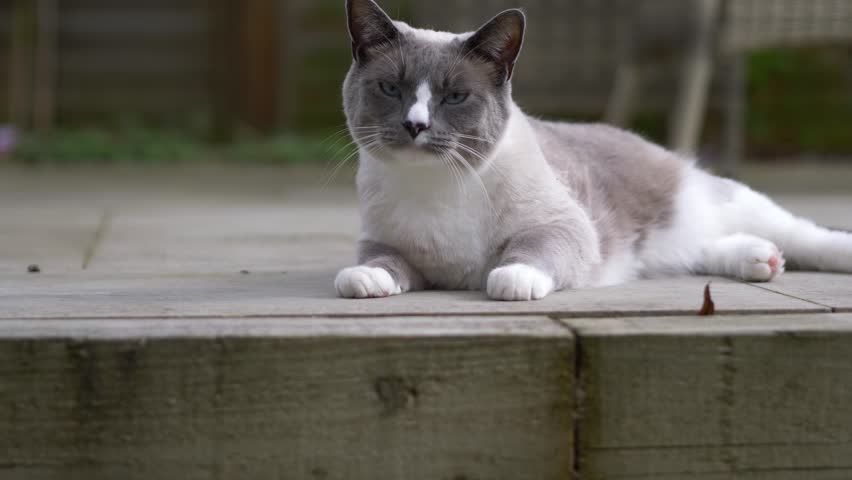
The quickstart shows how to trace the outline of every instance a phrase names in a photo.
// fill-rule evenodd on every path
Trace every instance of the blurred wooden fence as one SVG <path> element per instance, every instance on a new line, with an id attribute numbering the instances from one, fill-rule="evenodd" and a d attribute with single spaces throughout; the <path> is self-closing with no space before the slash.
<path id="1" fill-rule="evenodd" d="M 340 85 L 350 60 L 342 0 L 181 0 L 54 0 L 56 26 L 51 48 L 56 67 L 47 71 L 49 79 L 40 81 L 34 63 L 36 51 L 44 52 L 36 33 L 37 6 L 50 0 L 0 0 L 0 102 L 1 118 L 32 126 L 33 85 L 49 85 L 55 95 L 42 109 L 50 110 L 60 124 L 112 120 L 129 115 L 168 121 L 182 121 L 194 113 L 210 117 L 221 137 L 237 122 L 263 129 L 278 126 L 312 129 L 340 123 Z M 530 30 L 517 90 L 526 104 L 537 113 L 553 113 L 569 104 L 573 111 L 599 112 L 611 78 L 612 60 L 606 53 L 613 43 L 612 29 L 580 19 L 607 17 L 589 12 L 576 16 L 577 0 L 554 3 L 559 11 L 530 9 L 533 18 L 558 16 L 567 19 L 565 25 L 541 21 Z M 459 2 L 463 24 L 453 23 L 452 16 L 410 0 L 382 3 L 397 18 L 445 29 L 470 30 L 504 6 L 497 2 Z M 578 2 L 584 9 L 609 8 L 606 3 Z M 577 59 L 578 69 L 564 59 Z M 587 48 L 570 48 L 575 43 Z"/>
<path id="2" fill-rule="evenodd" d="M 149 117 L 168 121 L 196 113 L 212 115 L 226 127 L 240 119 L 261 129 L 276 125 L 280 54 L 280 0 L 251 0 L 239 2 L 226 0 L 1 0 L 0 5 L 0 101 L 3 113 L 0 117 L 25 126 L 39 123 L 40 111 L 52 110 L 60 123 L 83 122 L 129 116 Z M 48 88 L 55 94 L 44 96 L 43 88 Z"/>
<path id="3" fill-rule="evenodd" d="M 194 116 L 211 119 L 215 136 L 225 139 L 236 125 L 246 124 L 262 130 L 278 127 L 306 129 L 329 128 L 341 122 L 340 86 L 350 60 L 342 0 L 0 0 L 0 119 L 26 126 L 76 123 L 139 116 L 171 123 L 185 121 Z M 531 22 L 516 80 L 516 94 L 525 108 L 537 114 L 602 116 L 613 85 L 615 71 L 626 46 L 636 39 L 627 37 L 638 4 L 661 7 L 666 15 L 650 15 L 652 19 L 668 18 L 668 23 L 643 26 L 651 34 L 651 55 L 658 59 L 682 46 L 683 30 L 689 30 L 691 19 L 683 7 L 690 2 L 676 0 L 463 0 L 448 1 L 386 0 L 380 2 L 392 16 L 428 27 L 460 31 L 473 29 L 504 8 L 523 5 Z M 850 35 L 850 0 L 813 0 L 812 8 L 802 10 L 803 0 L 733 0 L 730 45 L 777 45 L 772 28 L 803 35 L 848 39 Z M 673 62 L 646 69 L 641 98 L 641 108 L 669 108 L 675 78 Z M 808 14 L 825 16 L 831 23 L 806 21 Z M 774 22 L 764 21 L 774 11 Z"/>
<path id="4" fill-rule="evenodd" d="M 119 112 L 156 113 L 166 115 L 199 107 L 207 102 L 207 80 L 210 69 L 208 49 L 209 22 L 206 2 L 189 0 L 178 2 L 151 0 L 135 2 L 102 0 L 62 0 L 57 3 L 56 27 L 55 58 L 56 111 L 61 119 L 85 119 Z M 1 79 L 6 80 L 7 106 L 16 121 L 26 124 L 30 120 L 21 108 L 13 108 L 9 103 L 21 104 L 23 98 L 30 96 L 29 86 L 35 83 L 32 79 L 39 74 L 32 67 L 33 49 L 38 43 L 33 33 L 38 0 L 5 0 L 0 5 L 0 35 L 9 40 L 2 43 Z M 30 80 L 21 85 L 8 85 L 15 76 Z M 13 57 L 26 60 L 12 62 Z"/>

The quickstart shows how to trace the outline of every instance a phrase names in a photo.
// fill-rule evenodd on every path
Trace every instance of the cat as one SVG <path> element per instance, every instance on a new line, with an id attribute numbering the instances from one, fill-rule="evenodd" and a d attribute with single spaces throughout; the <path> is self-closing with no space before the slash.
<path id="1" fill-rule="evenodd" d="M 343 84 L 343 102 L 348 128 L 359 149 L 358 187 L 362 228 L 357 265 L 339 271 L 334 283 L 339 296 L 350 298 L 379 298 L 423 289 L 484 290 L 490 299 L 510 301 L 538 300 L 557 290 L 620 284 L 634 279 L 691 273 L 728 276 L 751 282 L 769 282 L 790 268 L 852 272 L 852 234 L 827 230 L 787 212 L 764 196 L 735 181 L 716 177 L 696 167 L 694 162 L 621 129 L 605 125 L 546 122 L 526 115 L 512 99 L 511 77 L 523 43 L 526 20 L 521 10 L 504 10 L 475 32 L 458 34 L 419 29 L 391 19 L 373 0 L 346 0 L 346 10 L 354 60 Z"/>

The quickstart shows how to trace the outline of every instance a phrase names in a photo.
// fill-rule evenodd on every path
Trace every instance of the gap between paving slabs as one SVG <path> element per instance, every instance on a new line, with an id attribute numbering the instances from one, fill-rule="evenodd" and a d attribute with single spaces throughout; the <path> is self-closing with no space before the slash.
<path id="1" fill-rule="evenodd" d="M 12 277 L 0 275 L 0 318 L 76 319 L 99 318 L 250 318 L 319 317 L 455 316 L 471 315 L 484 316 L 539 315 L 582 318 L 693 315 L 701 308 L 707 278 L 691 277 L 642 281 L 615 287 L 557 292 L 538 302 L 497 302 L 489 300 L 480 292 L 419 292 L 378 300 L 351 300 L 337 298 L 329 279 L 333 278 L 333 270 L 290 272 L 271 272 L 259 273 L 163 274 L 82 272 L 74 274 L 44 274 Z M 830 312 L 827 307 L 745 284 L 723 279 L 714 279 L 711 289 L 717 314 L 773 314 Z"/>
<path id="2" fill-rule="evenodd" d="M 102 212 L 96 229 L 91 240 L 83 252 L 83 256 L 81 268 L 86 270 L 97 252 L 98 248 L 102 243 L 110 227 L 112 220 L 112 212 L 106 209 L 102 211 Z"/>

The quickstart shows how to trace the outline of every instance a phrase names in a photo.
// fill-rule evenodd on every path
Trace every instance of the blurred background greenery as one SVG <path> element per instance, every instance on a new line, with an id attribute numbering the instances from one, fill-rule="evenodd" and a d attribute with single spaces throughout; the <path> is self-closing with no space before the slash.
<path id="1" fill-rule="evenodd" d="M 350 61 L 342 0 L 186 0 L 178 3 L 159 0 L 1 0 L 0 5 L 0 125 L 15 125 L 16 139 L 6 158 L 27 164 L 114 162 L 155 163 L 180 162 L 236 162 L 257 163 L 327 162 L 346 154 L 339 88 Z M 842 159 L 852 157 L 852 49 L 846 42 L 830 41 L 820 45 L 772 45 L 745 51 L 745 156 L 752 160 L 806 155 Z M 618 45 L 606 31 L 619 25 L 589 19 L 624 2 L 516 0 L 530 14 L 529 43 L 519 64 L 518 99 L 532 113 L 559 119 L 602 120 L 617 61 Z M 668 103 L 676 76 L 668 66 L 667 74 L 657 75 L 628 126 L 657 141 L 666 142 Z M 422 2 L 386 0 L 380 3 L 395 17 L 440 28 L 456 28 L 454 12 L 446 6 L 425 11 Z M 720 112 L 726 85 L 715 75 L 701 140 L 702 151 L 716 152 L 724 134 L 724 116 Z M 550 10 L 556 2 L 580 12 L 564 30 L 580 32 L 553 51 L 536 47 L 545 41 L 539 32 L 561 26 Z M 466 27 L 473 28 L 502 6 L 498 1 L 473 5 L 481 17 Z M 561 55 L 572 58 L 544 80 L 539 65 Z M 555 102 L 547 100 L 547 93 L 559 89 L 572 91 Z M 598 42 L 586 57 L 575 52 L 591 41 Z M 551 16 L 550 25 L 533 22 Z"/>

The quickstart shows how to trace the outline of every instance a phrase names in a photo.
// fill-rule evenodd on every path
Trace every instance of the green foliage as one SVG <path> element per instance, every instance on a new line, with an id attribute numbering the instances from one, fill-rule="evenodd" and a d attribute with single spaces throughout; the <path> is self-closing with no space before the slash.
<path id="1" fill-rule="evenodd" d="M 128 130 L 112 131 L 96 128 L 82 128 L 80 129 L 60 129 L 47 134 L 28 134 L 23 136 L 20 144 L 13 153 L 13 158 L 28 163 L 52 162 L 57 163 L 97 162 L 158 162 L 189 159 L 201 152 L 203 145 L 189 136 L 166 130 L 151 130 L 135 128 Z"/>
<path id="2" fill-rule="evenodd" d="M 204 136 L 187 130 L 135 126 L 110 130 L 98 128 L 59 129 L 47 134 L 26 134 L 12 154 L 12 160 L 28 164 L 63 163 L 141 163 L 158 164 L 182 162 L 214 162 L 269 163 L 282 164 L 314 161 L 332 156 L 327 147 L 322 145 L 321 137 L 282 134 L 270 137 L 260 137 L 244 134 L 234 144 L 219 146 L 207 142 Z"/>
<path id="3" fill-rule="evenodd" d="M 318 47 L 303 67 L 300 103 L 312 107 L 303 109 L 295 117 L 301 134 L 281 134 L 270 137 L 261 137 L 242 130 L 232 145 L 215 146 L 208 142 L 209 122 L 205 115 L 191 116 L 180 121 L 170 119 L 183 126 L 167 126 L 125 118 L 100 123 L 114 126 L 110 128 L 60 128 L 48 134 L 25 134 L 12 156 L 13 160 L 29 163 L 58 163 L 131 162 L 135 163 L 216 162 L 273 163 L 321 162 L 331 163 L 344 157 L 352 150 L 343 132 L 325 142 L 328 126 L 341 123 L 339 84 L 348 65 L 348 49 Z M 852 135 L 849 128 L 852 112 L 852 53 L 849 48 L 822 48 L 804 50 L 774 49 L 755 53 L 749 58 L 748 71 L 747 141 L 750 156 L 774 156 L 806 152 L 842 156 L 852 155 Z M 652 140 L 666 142 L 666 116 L 658 113 L 639 112 L 632 126 Z M 711 111 L 707 124 L 706 139 L 712 142 L 720 141 L 719 114 Z M 582 119 L 567 112 L 565 118 Z M 327 22 L 324 14 L 318 17 Z"/>
<path id="4" fill-rule="evenodd" d="M 840 155 L 852 155 L 852 135 L 849 130 L 852 119 L 852 53 L 849 48 L 822 48 L 797 50 L 781 49 L 766 50 L 752 55 L 749 62 L 747 131 L 750 153 L 760 156 L 778 155 L 806 151 Z"/>

